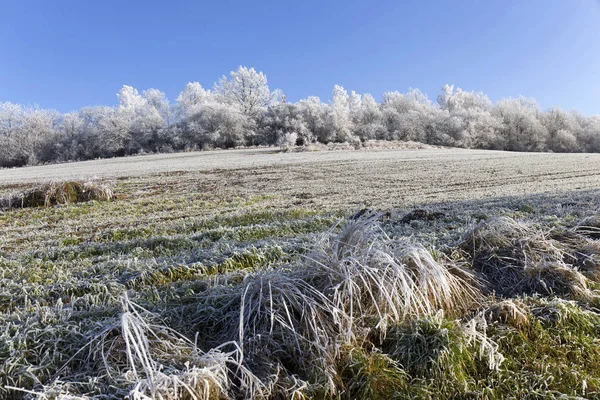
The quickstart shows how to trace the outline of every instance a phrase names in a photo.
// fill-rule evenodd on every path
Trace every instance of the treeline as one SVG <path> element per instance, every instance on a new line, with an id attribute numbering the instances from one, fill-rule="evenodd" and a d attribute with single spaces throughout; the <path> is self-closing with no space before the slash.
<path id="1" fill-rule="evenodd" d="M 280 90 L 269 90 L 265 74 L 241 66 L 228 77 L 223 76 L 211 90 L 206 90 L 198 83 L 188 83 L 178 97 L 175 104 L 170 104 L 164 93 L 154 88 L 141 93 L 129 86 L 124 86 L 117 95 L 119 103 L 116 107 L 96 106 L 65 114 L 36 107 L 26 107 L 8 102 L 0 104 L 0 166 L 8 167 L 119 156 L 149 152 L 167 152 L 211 148 L 228 148 L 246 145 L 307 145 L 312 143 L 349 142 L 358 147 L 366 140 L 411 140 L 429 144 L 469 148 L 519 151 L 600 152 L 600 115 L 588 117 L 554 108 L 543 112 L 534 100 L 525 98 L 504 99 L 493 104 L 486 95 L 445 86 L 434 104 L 420 90 L 412 89 L 408 93 L 388 92 L 379 103 L 369 94 L 360 95 L 335 85 L 330 102 L 324 103 L 316 96 L 288 104 Z"/>

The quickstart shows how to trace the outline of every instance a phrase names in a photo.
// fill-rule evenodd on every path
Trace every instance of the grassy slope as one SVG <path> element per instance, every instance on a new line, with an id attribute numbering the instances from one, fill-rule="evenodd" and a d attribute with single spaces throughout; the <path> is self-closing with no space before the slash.
<path id="1" fill-rule="evenodd" d="M 210 316 L 196 314 L 214 286 L 231 291 L 247 275 L 299 261 L 315 241 L 315 235 L 327 233 L 330 227 L 349 215 L 349 210 L 306 202 L 282 194 L 246 197 L 234 190 L 200 182 L 189 182 L 173 174 L 160 177 L 116 180 L 117 201 L 102 203 L 98 202 L 7 211 L 0 214 L 0 390 L 2 398 L 20 398 L 23 394 L 4 385 L 53 394 L 98 395 L 119 398 L 128 393 L 145 374 L 138 372 L 139 380 L 131 377 L 132 362 L 125 357 L 127 340 L 124 315 L 134 321 L 145 319 L 155 324 L 144 329 L 162 339 L 155 357 L 168 368 L 184 370 L 172 357 L 177 352 L 179 362 L 198 360 L 183 343 L 196 343 L 205 353 L 211 349 L 211 331 L 204 323 Z M 358 336 L 362 338 L 336 351 L 332 366 L 336 382 L 325 383 L 307 371 L 319 371 L 317 366 L 287 366 L 271 393 L 322 398 L 501 398 L 514 397 L 551 398 L 562 394 L 594 398 L 600 395 L 600 320 L 593 273 L 585 277 L 589 292 L 583 297 L 567 290 L 535 296 L 532 289 L 509 294 L 509 302 L 488 292 L 483 300 L 466 310 L 417 314 Z M 407 210 L 391 210 L 382 223 L 388 237 L 424 245 L 435 259 L 474 269 L 475 255 L 457 245 L 462 235 L 476 223 L 501 216 L 534 224 L 534 232 L 562 233 L 598 211 L 597 195 L 594 191 L 555 196 L 503 199 L 428 206 L 439 213 L 431 218 L 406 218 Z M 480 316 L 480 326 L 472 328 L 487 335 L 488 342 L 467 333 Z M 489 355 L 501 354 L 505 361 L 490 368 Z M 183 335 L 183 339 L 163 328 L 167 326 Z M 133 312 L 131 303 L 145 310 Z M 236 377 L 231 385 L 235 393 Z"/>

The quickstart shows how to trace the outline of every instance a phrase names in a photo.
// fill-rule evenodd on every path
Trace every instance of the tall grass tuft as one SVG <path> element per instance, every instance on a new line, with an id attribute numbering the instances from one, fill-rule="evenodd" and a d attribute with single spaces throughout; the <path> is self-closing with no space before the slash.
<path id="1" fill-rule="evenodd" d="M 576 226 L 574 230 L 579 233 L 594 239 L 600 239 L 600 215 L 593 215 L 588 217 L 583 220 Z"/>
<path id="2" fill-rule="evenodd" d="M 80 374 L 99 377 L 104 385 L 115 388 L 113 395 L 138 400 L 156 399 L 173 400 L 180 399 L 201 400 L 235 398 L 234 393 L 249 398 L 259 398 L 263 396 L 264 386 L 243 364 L 243 354 L 236 342 L 225 343 L 206 352 L 201 351 L 194 342 L 162 324 L 155 322 L 156 316 L 132 302 L 124 294 L 122 298 L 123 310 L 118 321 L 106 326 L 101 333 L 90 340 L 77 354 L 88 355 L 82 360 L 78 360 L 79 369 L 72 370 L 69 366 L 70 360 L 56 375 L 56 380 L 45 386 L 37 395 L 43 398 L 60 393 L 59 398 L 69 398 L 69 386 L 62 384 L 59 378 L 71 370 L 73 374 L 69 380 L 74 382 Z"/>
<path id="3" fill-rule="evenodd" d="M 529 310 L 520 301 L 512 299 L 507 299 L 502 301 L 494 303 L 483 312 L 484 315 L 487 321 L 491 323 L 498 322 L 511 326 L 517 329 L 524 329 L 530 324 Z"/>
<path id="4" fill-rule="evenodd" d="M 437 262 L 423 246 L 390 239 L 381 229 L 374 215 L 356 220 L 349 220 L 337 235 L 328 235 L 318 242 L 306 258 L 301 270 L 309 283 L 330 298 L 337 308 L 347 317 L 344 321 L 343 332 L 347 340 L 351 340 L 353 332 L 360 331 L 360 326 L 371 326 L 384 331 L 388 323 L 401 321 L 408 317 L 435 313 L 440 309 L 452 312 L 464 309 L 478 300 L 477 279 L 467 270 Z"/>
<path id="5" fill-rule="evenodd" d="M 375 216 L 371 215 L 356 219 L 351 219 L 336 233 L 333 229 L 322 237 L 295 263 L 265 270 L 246 276 L 242 282 L 229 287 L 217 286 L 211 293 L 202 295 L 194 323 L 210 331 L 213 343 L 237 340 L 243 350 L 246 365 L 265 379 L 296 376 L 303 380 L 309 380 L 333 393 L 340 389 L 339 363 L 347 346 L 359 345 L 375 332 L 385 337 L 389 323 L 398 323 L 412 317 L 435 314 L 440 310 L 455 312 L 477 302 L 479 298 L 479 292 L 466 277 L 476 281 L 468 271 L 449 267 L 436 261 L 424 247 L 390 239 L 381 229 Z"/>
<path id="6" fill-rule="evenodd" d="M 553 238 L 549 232 L 543 231 L 525 223 L 505 217 L 498 217 L 481 222 L 463 235 L 459 245 L 472 258 L 474 268 L 483 274 L 497 293 L 507 296 L 520 294 L 569 295 L 577 297 L 585 297 L 589 295 L 589 291 L 586 278 L 572 263 L 576 259 L 566 245 Z"/>
<path id="7" fill-rule="evenodd" d="M 5 209 L 12 208 L 47 207 L 62 204 L 68 204 L 95 200 L 100 201 L 109 201 L 114 198 L 114 194 L 111 188 L 105 185 L 94 182 L 70 181 L 62 182 L 49 182 L 26 191 L 1 198 L 0 199 L 0 207 Z"/>

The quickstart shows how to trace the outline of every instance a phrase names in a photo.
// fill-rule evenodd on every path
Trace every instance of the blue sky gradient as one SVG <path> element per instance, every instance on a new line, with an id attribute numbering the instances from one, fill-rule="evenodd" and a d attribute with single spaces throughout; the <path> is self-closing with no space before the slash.
<path id="1" fill-rule="evenodd" d="M 466 90 L 484 91 L 492 100 L 522 95 L 536 98 L 544 108 L 555 106 L 589 115 L 600 114 L 600 3 L 595 0 L 543 0 L 369 1 L 217 1 L 68 1 L 4 1 L 0 6 L 0 100 L 51 108 L 66 112 L 90 105 L 115 105 L 117 91 L 125 84 L 144 90 L 153 87 L 164 91 L 172 103 L 188 81 L 198 81 L 208 89 L 221 76 L 241 65 L 250 66 L 267 73 L 270 88 L 281 88 L 292 102 L 315 94 L 327 102 L 335 83 L 360 93 L 369 92 L 379 100 L 383 92 L 419 88 L 435 100 L 443 84 L 454 84 Z"/>

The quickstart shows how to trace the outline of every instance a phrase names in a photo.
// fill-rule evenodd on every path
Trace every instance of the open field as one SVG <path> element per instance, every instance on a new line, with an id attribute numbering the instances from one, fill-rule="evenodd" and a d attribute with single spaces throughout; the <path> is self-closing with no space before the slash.
<path id="1" fill-rule="evenodd" d="M 0 170 L 0 185 L 16 185 L 38 181 L 73 179 L 105 178 L 109 180 L 128 177 L 139 177 L 135 181 L 164 187 L 194 185 L 197 191 L 219 191 L 238 196 L 272 194 L 294 198 L 298 201 L 344 207 L 368 203 L 382 207 L 395 207 L 423 203 L 545 193 L 556 193 L 576 190 L 600 188 L 600 154 L 572 154 L 522 153 L 453 149 L 308 152 L 300 153 L 281 153 L 271 149 L 253 149 L 140 156 L 74 163 Z"/>
<path id="2" fill-rule="evenodd" d="M 456 149 L 282 153 L 261 149 L 146 156 L 0 171 L 0 195 L 28 189 L 37 181 L 98 177 L 112 187 L 116 199 L 43 207 L 0 210 L 0 398 L 141 399 L 311 398 L 324 399 L 462 398 L 467 399 L 534 398 L 600 398 L 600 155 L 487 152 Z"/>

